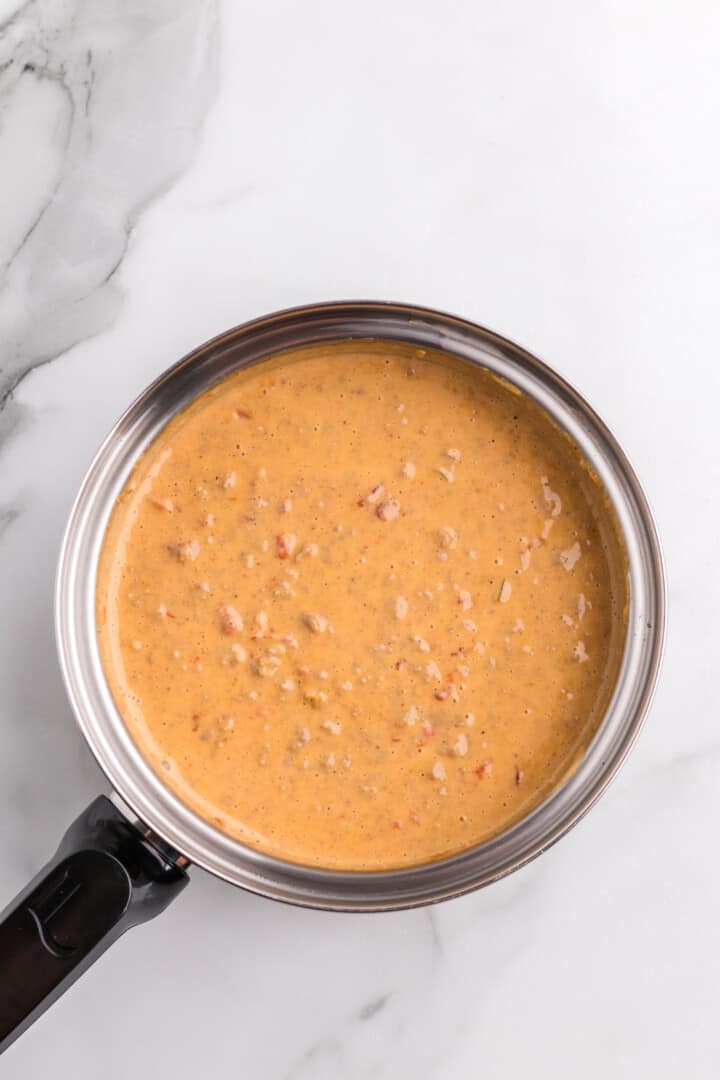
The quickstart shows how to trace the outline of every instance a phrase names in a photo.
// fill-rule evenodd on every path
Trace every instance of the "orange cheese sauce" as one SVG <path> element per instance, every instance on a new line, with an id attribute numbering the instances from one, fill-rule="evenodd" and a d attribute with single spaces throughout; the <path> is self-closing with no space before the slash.
<path id="1" fill-rule="evenodd" d="M 488 373 L 451 358 L 398 344 L 349 342 L 299 350 L 229 376 L 173 419 L 139 460 L 112 513 L 99 562 L 96 603 L 99 643 L 107 681 L 131 734 L 157 773 L 193 810 L 241 842 L 290 861 L 338 869 L 381 870 L 422 863 L 467 849 L 504 830 L 541 802 L 574 769 L 602 719 L 617 675 L 625 636 L 627 598 L 622 544 L 611 507 L 574 445 L 533 402 Z"/>

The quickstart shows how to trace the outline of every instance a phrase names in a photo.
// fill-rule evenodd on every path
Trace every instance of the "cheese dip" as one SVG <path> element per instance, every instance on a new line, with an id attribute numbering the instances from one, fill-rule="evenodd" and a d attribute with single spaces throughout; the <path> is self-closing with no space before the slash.
<path id="1" fill-rule="evenodd" d="M 105 675 L 129 731 L 153 769 L 195 812 L 232 837 L 281 859 L 339 870 L 384 870 L 428 862 L 470 848 L 509 827 L 544 800 L 577 764 L 603 717 L 618 673 L 625 638 L 628 601 L 623 548 L 612 507 L 574 444 L 529 398 L 484 370 L 439 353 L 390 342 L 342 342 L 296 350 L 239 371 L 208 390 L 168 424 L 138 461 L 113 510 L 101 551 L 96 590 L 97 631 Z"/>

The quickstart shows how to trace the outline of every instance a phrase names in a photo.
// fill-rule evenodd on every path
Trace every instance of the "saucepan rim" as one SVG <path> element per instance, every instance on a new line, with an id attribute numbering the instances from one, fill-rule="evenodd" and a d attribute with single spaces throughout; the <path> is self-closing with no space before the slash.
<path id="1" fill-rule="evenodd" d="M 66 689 L 85 740 L 123 803 L 155 835 L 186 860 L 257 894 L 310 907 L 346 911 L 392 910 L 436 902 L 488 884 L 519 868 L 544 851 L 579 821 L 611 782 L 636 739 L 652 699 L 662 659 L 665 635 L 665 574 L 658 535 L 646 497 L 622 447 L 594 410 L 564 378 L 521 346 L 470 321 L 435 310 L 402 303 L 339 301 L 287 309 L 243 324 L 198 347 L 160 375 L 122 414 L 93 459 L 72 508 L 60 550 L 55 593 L 55 623 L 58 654 Z M 630 597 L 626 644 L 615 691 L 595 737 L 573 775 L 532 812 L 500 835 L 459 855 L 414 867 L 382 872 L 339 872 L 286 862 L 243 845 L 203 820 L 160 780 L 136 747 L 113 701 L 102 670 L 96 636 L 94 598 L 97 561 L 110 510 L 137 457 L 175 414 L 204 390 L 230 372 L 299 346 L 351 339 L 396 340 L 421 348 L 436 348 L 493 371 L 536 400 L 575 441 L 603 483 L 618 516 L 626 548 Z"/>

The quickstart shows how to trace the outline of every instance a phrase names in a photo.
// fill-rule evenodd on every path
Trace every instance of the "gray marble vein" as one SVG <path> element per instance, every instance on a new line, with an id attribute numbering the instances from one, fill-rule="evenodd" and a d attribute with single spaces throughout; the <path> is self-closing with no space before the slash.
<path id="1" fill-rule="evenodd" d="M 0 25 L 0 159 L 3 163 L 0 229 L 0 442 L 17 424 L 15 389 L 31 370 L 56 358 L 75 344 L 108 328 L 117 314 L 122 295 L 115 276 L 126 255 L 134 229 L 144 209 L 171 184 L 190 161 L 215 87 L 216 4 L 213 0 L 27 0 Z"/>
<path id="2" fill-rule="evenodd" d="M 6 506 L 0 506 L 0 539 L 6 531 L 20 515 L 21 511 L 19 507 L 15 505 L 10 505 Z"/>
<path id="3" fill-rule="evenodd" d="M 357 1018 L 361 1021 L 368 1021 L 378 1014 L 387 1004 L 391 996 L 390 994 L 385 994 L 372 999 L 364 1004 L 357 1012 Z"/>

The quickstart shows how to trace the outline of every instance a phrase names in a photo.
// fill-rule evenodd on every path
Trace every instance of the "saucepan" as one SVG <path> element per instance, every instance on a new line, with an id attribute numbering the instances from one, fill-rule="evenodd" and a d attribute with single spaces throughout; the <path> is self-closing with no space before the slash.
<path id="1" fill-rule="evenodd" d="M 371 302 L 338 302 L 286 310 L 240 326 L 203 345 L 159 377 L 124 413 L 95 456 L 72 508 L 60 554 L 56 591 L 56 633 L 59 659 L 70 701 L 84 737 L 112 787 L 112 794 L 99 796 L 70 827 L 51 861 L 5 911 L 0 921 L 0 1049 L 4 1049 L 125 930 L 160 913 L 187 885 L 193 864 L 264 897 L 314 908 L 344 911 L 386 911 L 437 902 L 484 886 L 528 863 L 566 833 L 601 795 L 629 752 L 651 701 L 664 646 L 665 590 L 661 552 L 651 513 L 638 480 L 618 442 L 578 392 L 549 367 L 521 347 L 478 325 L 440 312 L 402 304 Z M 536 401 L 572 438 L 605 487 L 617 515 L 625 545 L 629 591 L 628 631 L 617 684 L 597 734 L 572 775 L 545 802 L 506 832 L 463 853 L 421 866 L 384 872 L 338 872 L 293 864 L 249 848 L 214 828 L 185 805 L 150 769 L 127 731 L 105 681 L 96 638 L 94 595 L 98 556 L 110 511 L 136 460 L 165 424 L 200 393 L 232 372 L 288 349 L 348 339 L 399 341 L 416 347 L 435 348 L 496 373 Z"/>

